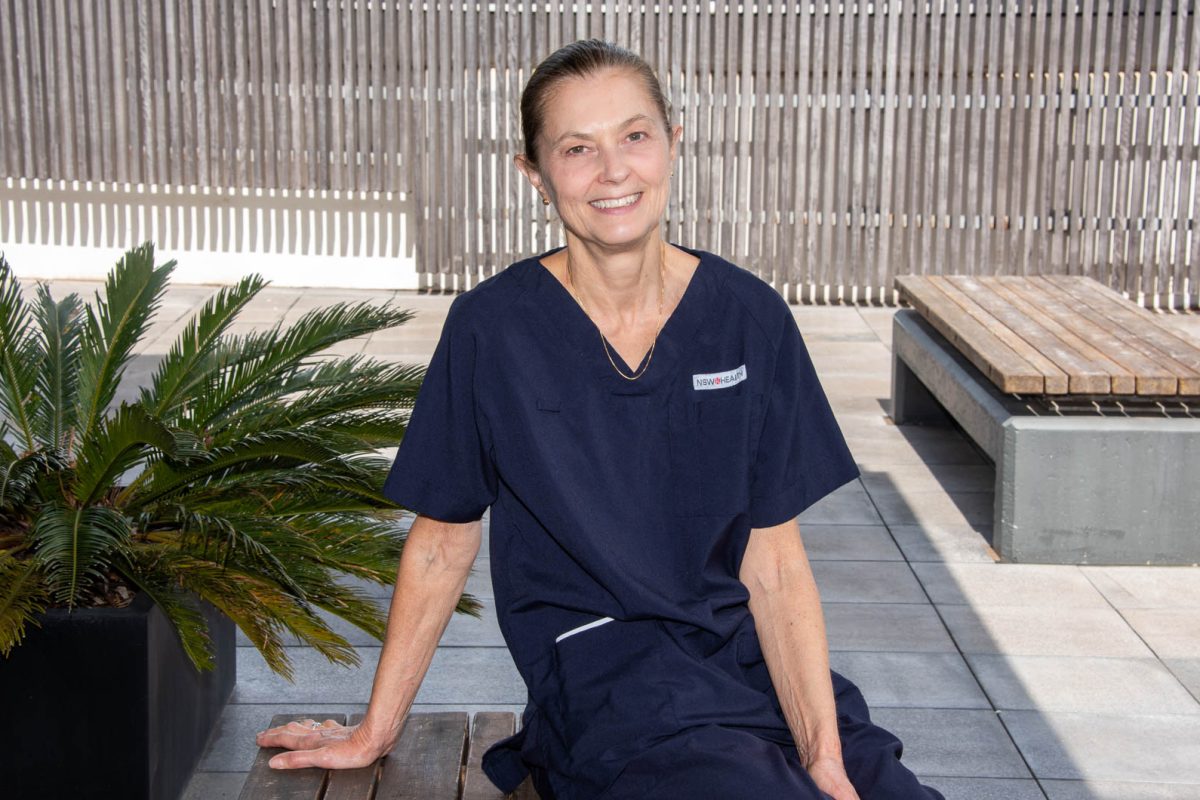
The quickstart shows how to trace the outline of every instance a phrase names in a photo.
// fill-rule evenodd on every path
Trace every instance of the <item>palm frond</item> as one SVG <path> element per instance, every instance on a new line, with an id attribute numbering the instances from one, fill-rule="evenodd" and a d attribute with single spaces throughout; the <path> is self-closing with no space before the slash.
<path id="1" fill-rule="evenodd" d="M 49 469 L 53 468 L 54 462 L 48 453 L 40 451 L 14 459 L 0 466 L 0 510 L 11 509 L 29 501 L 37 479 Z"/>
<path id="2" fill-rule="evenodd" d="M 76 605 L 94 580 L 105 576 L 114 558 L 130 536 L 130 520 L 114 509 L 102 506 L 72 508 L 56 502 L 44 505 L 33 522 L 31 534 L 36 559 L 44 575 L 47 586 L 56 602 L 70 606 Z"/>
<path id="3" fill-rule="evenodd" d="M 293 468 L 309 464 L 321 464 L 343 475 L 354 475 L 354 466 L 350 463 L 337 460 L 339 454 L 318 438 L 299 431 L 265 431 L 245 438 L 232 444 L 215 448 L 185 464 L 158 462 L 149 470 L 149 478 L 130 487 L 119 496 L 118 504 L 131 508 L 141 508 L 192 488 L 203 488 L 226 476 L 239 473 Z"/>
<path id="4" fill-rule="evenodd" d="M 194 598 L 182 589 L 172 573 L 158 566 L 159 554 L 143 548 L 132 548 L 120 557 L 120 569 L 125 578 L 150 597 L 170 621 L 185 653 L 198 670 L 211 670 L 215 665 L 215 655 L 207 623 L 194 604 Z"/>
<path id="5" fill-rule="evenodd" d="M 79 382 L 77 408 L 80 438 L 86 440 L 97 426 L 114 397 L 122 374 L 135 346 L 146 330 L 161 301 L 169 276 L 175 265 L 174 260 L 155 268 L 153 244 L 148 243 L 129 251 L 109 274 L 103 298 L 97 294 L 96 308 L 88 307 L 81 337 Z"/>
<path id="6" fill-rule="evenodd" d="M 187 324 L 157 368 L 149 386 L 142 390 L 141 401 L 154 415 L 172 419 L 179 407 L 212 379 L 211 370 L 216 361 L 211 356 L 229 326 L 250 301 L 266 286 L 266 281 L 259 275 L 251 275 L 244 278 L 235 286 L 222 288 L 204 304 L 202 308 Z"/>
<path id="7" fill-rule="evenodd" d="M 5 462 L 14 460 L 19 457 L 9 441 L 10 437 L 11 426 L 6 419 L 0 419 L 0 456 Z"/>
<path id="8" fill-rule="evenodd" d="M 11 651 L 24 637 L 26 625 L 31 624 L 37 625 L 36 615 L 44 610 L 47 596 L 35 563 L 29 560 L 20 560 L 0 554 L 0 655 L 7 657 Z"/>
<path id="9" fill-rule="evenodd" d="M 170 455 L 175 454 L 176 436 L 159 421 L 148 414 L 140 404 L 122 404 L 115 414 L 101 421 L 92 434 L 84 442 L 75 470 L 74 497 L 83 505 L 94 503 L 111 488 L 115 479 L 138 462 L 147 460 L 154 452 Z"/>
<path id="10" fill-rule="evenodd" d="M 67 434 L 76 424 L 76 394 L 78 386 L 78 365 L 82 327 L 81 322 L 82 304 L 77 294 L 71 294 L 57 302 L 53 299 L 47 286 L 39 283 L 37 290 L 37 302 L 34 309 L 44 343 L 44 360 L 37 374 L 37 388 L 40 398 L 36 416 L 36 426 L 40 439 L 45 446 L 55 449 L 66 447 Z"/>
<path id="11" fill-rule="evenodd" d="M 268 331 L 230 338 L 217 352 L 223 367 L 214 383 L 195 399 L 194 417 L 198 425 L 206 429 L 218 427 L 241 409 L 252 405 L 264 396 L 277 397 L 280 382 L 304 367 L 306 359 L 339 342 L 399 325 L 411 318 L 411 312 L 384 305 L 342 303 L 308 312 L 289 328 L 276 327 Z"/>
<path id="12" fill-rule="evenodd" d="M 21 287 L 4 256 L 0 253 L 0 411 L 9 422 L 27 451 L 35 450 L 37 441 L 35 420 L 41 400 L 36 390 L 38 374 L 42 353 L 42 345 L 34 330 L 30 310 L 21 293 Z"/>

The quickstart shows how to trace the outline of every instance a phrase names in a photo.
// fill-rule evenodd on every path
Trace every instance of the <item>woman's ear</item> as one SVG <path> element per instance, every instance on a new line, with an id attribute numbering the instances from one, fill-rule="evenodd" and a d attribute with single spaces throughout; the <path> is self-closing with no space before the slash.
<path id="1" fill-rule="evenodd" d="M 517 154 L 514 158 L 514 163 L 542 198 L 544 204 L 549 202 L 549 197 L 541 177 L 540 173 L 537 169 L 527 158 L 524 154 Z"/>
<path id="2" fill-rule="evenodd" d="M 682 137 L 683 129 L 682 125 L 678 124 L 672 127 L 670 139 L 670 160 L 674 162 L 678 153 L 678 146 Z"/>

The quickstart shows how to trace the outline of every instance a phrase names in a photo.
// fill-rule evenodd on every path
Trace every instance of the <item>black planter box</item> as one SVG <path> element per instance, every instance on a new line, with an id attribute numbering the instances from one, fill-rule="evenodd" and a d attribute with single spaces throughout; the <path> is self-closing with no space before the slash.
<path id="1" fill-rule="evenodd" d="M 201 674 L 190 664 L 164 614 L 143 593 L 127 609 L 94 608 L 48 611 L 7 659 L 0 658 L 0 705 L 6 723 L 0 727 L 0 753 L 4 753 L 0 781 L 0 795 L 15 798 L 96 798 L 100 800 L 174 800 L 181 795 L 235 683 L 235 625 L 209 605 L 204 608 L 216 652 L 216 669 Z"/>

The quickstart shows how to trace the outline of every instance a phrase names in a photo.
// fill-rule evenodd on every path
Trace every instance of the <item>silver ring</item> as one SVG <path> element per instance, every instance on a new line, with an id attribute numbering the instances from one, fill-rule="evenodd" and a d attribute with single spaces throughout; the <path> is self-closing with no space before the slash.
<path id="1" fill-rule="evenodd" d="M 322 727 L 322 723 L 314 721 L 312 724 L 312 729 L 318 729 Z"/>

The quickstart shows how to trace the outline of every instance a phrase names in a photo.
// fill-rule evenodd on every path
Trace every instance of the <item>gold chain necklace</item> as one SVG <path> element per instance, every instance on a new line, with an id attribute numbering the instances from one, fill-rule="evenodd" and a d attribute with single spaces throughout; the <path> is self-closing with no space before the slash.
<path id="1" fill-rule="evenodd" d="M 613 358 L 607 339 L 596 324 L 607 357 L 614 370 L 623 378 L 630 381 L 636 380 L 644 374 L 649 367 L 663 322 L 663 309 L 665 293 L 665 276 L 666 242 L 660 241 L 660 261 L 659 265 L 660 291 L 658 309 L 658 324 L 643 366 L 632 374 L 625 374 Z M 571 259 L 568 247 L 566 257 L 567 262 L 566 266 L 572 293 L 586 315 L 591 318 L 576 289 L 571 266 Z"/>

